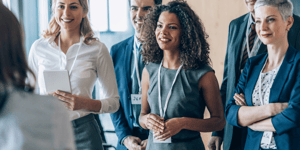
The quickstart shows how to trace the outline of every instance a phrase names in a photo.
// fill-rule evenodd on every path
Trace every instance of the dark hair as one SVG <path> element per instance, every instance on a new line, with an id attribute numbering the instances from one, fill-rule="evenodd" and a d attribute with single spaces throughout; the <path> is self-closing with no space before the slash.
<path id="1" fill-rule="evenodd" d="M 27 73 L 30 72 L 34 76 L 33 72 L 29 68 L 27 63 L 24 49 L 23 44 L 23 34 L 21 30 L 21 27 L 17 19 L 10 10 L 5 7 L 1 2 L 0 5 L 0 34 L 1 32 L 0 41 L 0 71 L 1 69 L 0 77 L 0 112 L 6 101 L 8 94 L 8 89 L 10 86 L 13 88 L 22 90 L 33 91 L 34 88 L 28 84 L 26 84 L 26 79 L 28 78 Z"/>
<path id="2" fill-rule="evenodd" d="M 209 45 L 206 40 L 208 37 L 204 29 L 204 27 L 200 19 L 184 0 L 177 0 L 170 2 L 166 5 L 160 5 L 155 7 L 147 16 L 144 24 L 142 33 L 143 37 L 143 49 L 142 53 L 144 62 L 148 64 L 149 62 L 158 63 L 162 60 L 163 56 L 163 52 L 160 48 L 157 42 L 155 32 L 157 26 L 157 22 L 161 13 L 167 11 L 170 13 L 174 13 L 178 18 L 181 25 L 181 31 L 182 33 L 180 41 L 180 60 L 183 65 L 183 69 L 198 69 L 205 65 L 210 65 L 211 61 L 209 57 Z"/>
<path id="3" fill-rule="evenodd" d="M 162 0 L 153 0 L 155 4 L 155 5 L 159 5 L 162 4 Z M 131 0 L 128 0 L 129 4 L 130 8 L 131 6 Z"/>

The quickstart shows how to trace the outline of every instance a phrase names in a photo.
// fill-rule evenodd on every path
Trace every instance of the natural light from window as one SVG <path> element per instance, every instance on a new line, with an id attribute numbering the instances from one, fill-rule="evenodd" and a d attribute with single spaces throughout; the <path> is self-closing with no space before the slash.
<path id="1" fill-rule="evenodd" d="M 107 0 L 90 0 L 90 19 L 91 25 L 94 31 L 99 31 L 104 32 L 108 30 L 108 25 L 107 4 Z"/>
<path id="2" fill-rule="evenodd" d="M 10 2 L 10 0 L 2 0 L 3 4 L 8 8 L 11 9 Z"/>
<path id="3" fill-rule="evenodd" d="M 128 22 L 127 23 L 128 17 L 128 0 L 109 0 L 109 11 L 110 29 L 111 31 L 120 32 L 125 31 L 127 30 Z"/>

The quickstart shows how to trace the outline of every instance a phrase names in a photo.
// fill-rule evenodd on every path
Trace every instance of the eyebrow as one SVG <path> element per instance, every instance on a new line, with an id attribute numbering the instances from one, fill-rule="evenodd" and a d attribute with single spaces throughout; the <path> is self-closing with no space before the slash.
<path id="1" fill-rule="evenodd" d="M 144 9 L 152 8 L 152 6 L 144 6 L 146 7 L 141 7 Z M 135 7 L 133 8 L 139 7 L 134 5 L 130 7 Z"/>
<path id="2" fill-rule="evenodd" d="M 178 24 L 174 23 L 170 23 L 167 25 L 175 25 L 180 26 Z M 162 24 L 164 22 L 156 22 Z"/>
<path id="3" fill-rule="evenodd" d="M 80 5 L 78 3 L 74 2 L 69 5 Z M 60 2 L 58 3 L 60 4 L 64 4 L 66 3 Z"/>
<path id="4" fill-rule="evenodd" d="M 271 15 L 269 16 L 265 17 L 267 18 L 274 17 L 278 17 L 275 15 Z"/>

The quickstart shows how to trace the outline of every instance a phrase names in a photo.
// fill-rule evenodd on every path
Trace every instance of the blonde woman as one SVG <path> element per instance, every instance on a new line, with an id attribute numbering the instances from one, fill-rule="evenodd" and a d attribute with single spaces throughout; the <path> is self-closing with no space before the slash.
<path id="1" fill-rule="evenodd" d="M 53 95 L 64 102 L 65 106 L 71 111 L 70 119 L 74 128 L 77 149 L 103 149 L 101 141 L 100 131 L 93 114 L 108 113 L 112 113 L 118 110 L 119 106 L 119 97 L 112 60 L 105 45 L 93 37 L 93 32 L 91 29 L 87 15 L 88 13 L 88 4 L 87 0 L 52 0 L 53 16 L 49 24 L 49 28 L 45 31 L 42 38 L 33 43 L 29 56 L 29 64 L 37 77 L 37 84 L 40 94 L 47 94 L 46 92 L 43 74 L 44 70 L 68 70 L 72 93 L 67 93 L 59 91 L 54 92 Z M 100 93 L 101 100 L 92 99 L 92 91 L 97 78 L 101 86 Z"/>

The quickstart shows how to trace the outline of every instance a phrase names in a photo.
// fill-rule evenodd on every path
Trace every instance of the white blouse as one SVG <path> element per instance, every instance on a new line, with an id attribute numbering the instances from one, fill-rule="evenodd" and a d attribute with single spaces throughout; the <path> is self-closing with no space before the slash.
<path id="1" fill-rule="evenodd" d="M 81 37 L 80 42 L 73 45 L 69 48 L 66 54 L 62 52 L 58 46 L 54 41 L 54 38 L 46 39 L 42 38 L 34 42 L 31 48 L 29 55 L 28 62 L 30 67 L 35 74 L 37 79 L 36 88 L 39 92 L 39 93 L 43 95 L 47 94 L 44 81 L 43 70 L 66 70 L 70 71 L 71 67 L 75 62 L 72 72 L 70 76 L 70 82 L 72 91 L 72 95 L 73 94 L 81 96 L 88 98 L 92 98 L 92 93 L 94 85 L 97 79 L 99 80 L 100 86 L 101 107 L 100 112 L 95 112 L 83 109 L 74 111 L 71 112 L 71 120 L 73 120 L 87 115 L 91 113 L 113 113 L 118 110 L 119 106 L 119 97 L 115 75 L 114 69 L 111 57 L 105 45 L 99 41 L 94 42 L 93 44 L 87 45 L 83 42 L 83 37 Z M 78 54 L 76 61 L 74 62 L 75 58 L 77 54 L 77 50 Z M 79 46 L 80 47 L 79 51 L 78 51 Z"/>
<path id="2" fill-rule="evenodd" d="M 270 90 L 274 81 L 275 78 L 281 65 L 278 66 L 278 67 L 272 70 L 265 73 L 260 73 L 259 77 L 262 80 L 258 79 L 257 81 L 254 90 L 252 94 L 252 102 L 254 106 L 259 106 L 269 104 Z M 271 131 L 265 131 L 263 134 L 263 136 L 261 142 L 260 147 L 264 149 L 277 149 L 273 134 L 273 132 Z M 261 90 L 262 101 L 261 103 L 260 97 L 259 90 Z M 261 82 L 261 88 L 260 85 L 260 80 Z"/>

